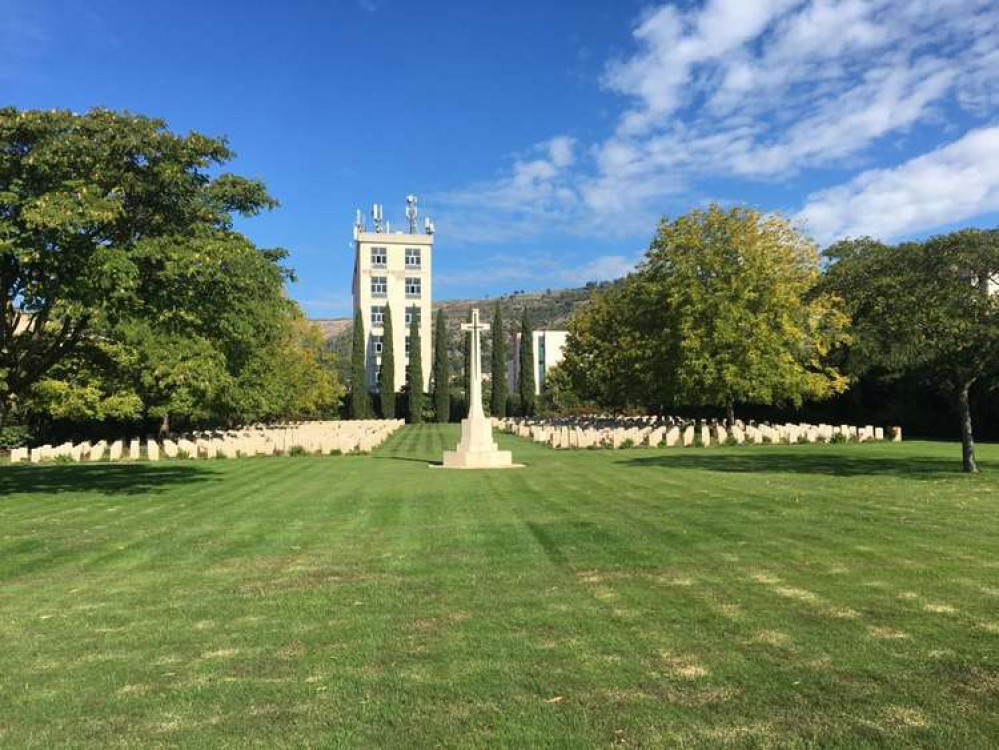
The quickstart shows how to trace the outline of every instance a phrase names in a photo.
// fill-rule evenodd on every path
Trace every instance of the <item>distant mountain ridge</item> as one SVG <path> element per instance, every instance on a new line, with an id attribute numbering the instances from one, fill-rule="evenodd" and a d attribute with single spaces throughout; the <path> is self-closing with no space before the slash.
<path id="1" fill-rule="evenodd" d="M 461 366 L 462 357 L 460 324 L 468 319 L 470 310 L 477 307 L 481 312 L 486 322 L 491 322 L 495 305 L 499 303 L 502 307 L 505 332 L 508 336 L 519 328 L 524 311 L 529 309 L 534 328 L 564 329 L 577 309 L 588 302 L 594 292 L 618 282 L 587 283 L 586 287 L 535 292 L 514 292 L 500 296 L 471 299 L 443 300 L 433 304 L 434 313 L 443 309 L 448 320 L 449 338 L 449 355 L 452 361 L 452 368 Z M 340 356 L 340 364 L 349 364 L 352 336 L 352 318 L 337 318 L 312 319 L 324 332 L 331 345 Z M 488 354 L 492 338 L 491 334 L 484 339 L 484 363 L 488 366 Z"/>

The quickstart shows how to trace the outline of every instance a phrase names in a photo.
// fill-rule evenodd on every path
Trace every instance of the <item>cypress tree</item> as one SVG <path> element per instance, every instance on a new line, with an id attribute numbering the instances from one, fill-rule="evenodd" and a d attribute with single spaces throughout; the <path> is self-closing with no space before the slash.
<path id="1" fill-rule="evenodd" d="M 356 419 L 368 419 L 371 415 L 371 408 L 366 367 L 366 343 L 364 333 L 362 313 L 359 309 L 355 313 L 353 332 L 353 340 L 351 366 L 351 418 Z"/>
<path id="2" fill-rule="evenodd" d="M 492 416 L 501 418 L 506 416 L 507 389 L 506 376 L 506 343 L 502 319 L 501 303 L 497 302 L 495 306 L 492 324 L 491 381 L 491 389 L 490 412 Z"/>
<path id="3" fill-rule="evenodd" d="M 536 401 L 535 388 L 535 375 L 533 345 L 533 327 L 531 323 L 529 311 L 525 309 L 522 321 L 520 345 L 520 367 L 518 385 L 522 414 L 529 417 L 534 414 Z"/>
<path id="4" fill-rule="evenodd" d="M 471 363 L 471 332 L 466 332 L 464 336 L 464 352 L 463 375 L 463 387 L 466 413 L 470 407 Z M 471 323 L 471 311 L 467 322 Z"/>
<path id="5" fill-rule="evenodd" d="M 396 389 L 394 373 L 394 340 L 392 320 L 390 305 L 386 304 L 384 312 L 382 360 L 379 381 L 381 411 L 383 419 L 395 419 Z"/>
<path id="6" fill-rule="evenodd" d="M 437 423 L 448 423 L 450 416 L 450 380 L 447 333 L 447 324 L 443 310 L 438 310 L 436 318 L 435 332 L 433 373 L 434 389 L 434 404 Z"/>
<path id="7" fill-rule="evenodd" d="M 423 415 L 424 392 L 423 383 L 422 351 L 418 310 L 414 309 L 411 319 L 410 332 L 410 348 L 408 368 L 409 384 L 409 420 L 411 424 L 423 423 Z"/>

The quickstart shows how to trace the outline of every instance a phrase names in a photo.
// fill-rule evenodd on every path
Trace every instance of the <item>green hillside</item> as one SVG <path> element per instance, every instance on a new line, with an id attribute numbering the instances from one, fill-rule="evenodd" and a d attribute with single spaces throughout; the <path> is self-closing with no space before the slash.
<path id="1" fill-rule="evenodd" d="M 452 372 L 458 373 L 462 365 L 462 357 L 460 324 L 468 318 L 471 309 L 477 307 L 482 311 L 487 320 L 491 320 L 494 306 L 498 301 L 502 306 L 508 335 L 518 328 L 525 309 L 530 311 L 535 328 L 563 329 L 577 309 L 588 301 L 593 292 L 615 282 L 604 282 L 599 284 L 593 283 L 581 288 L 542 291 L 538 292 L 516 292 L 493 298 L 446 300 L 433 303 L 434 310 L 444 309 L 449 326 L 449 353 L 452 363 Z M 352 339 L 351 318 L 314 320 L 324 329 L 332 346 L 339 355 L 346 379 L 349 362 Z M 483 343 L 483 362 L 488 363 L 492 336 L 487 336 Z"/>

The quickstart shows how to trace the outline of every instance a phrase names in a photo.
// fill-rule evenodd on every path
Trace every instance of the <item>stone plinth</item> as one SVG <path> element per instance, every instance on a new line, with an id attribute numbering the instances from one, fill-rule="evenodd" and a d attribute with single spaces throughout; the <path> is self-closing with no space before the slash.
<path id="1" fill-rule="evenodd" d="M 461 421 L 462 437 L 455 451 L 445 451 L 443 455 L 443 468 L 487 469 L 492 468 L 509 468 L 513 466 L 511 451 L 500 451 L 496 443 L 492 441 L 491 425 L 488 419 L 483 416 L 479 418 L 470 417 Z"/>

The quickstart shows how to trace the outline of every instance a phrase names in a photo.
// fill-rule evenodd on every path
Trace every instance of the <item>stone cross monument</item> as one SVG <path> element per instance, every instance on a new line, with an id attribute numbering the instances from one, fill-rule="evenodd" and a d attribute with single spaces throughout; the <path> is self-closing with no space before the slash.
<path id="1" fill-rule="evenodd" d="M 471 323 L 461 325 L 462 330 L 471 333 L 469 413 L 466 419 L 461 421 L 461 440 L 455 451 L 444 451 L 442 467 L 468 469 L 511 468 L 518 465 L 513 464 L 511 452 L 498 450 L 497 444 L 492 441 L 492 427 L 490 421 L 483 412 L 481 391 L 481 346 L 480 333 L 489 329 L 489 325 L 480 322 L 478 309 L 473 309 Z"/>

